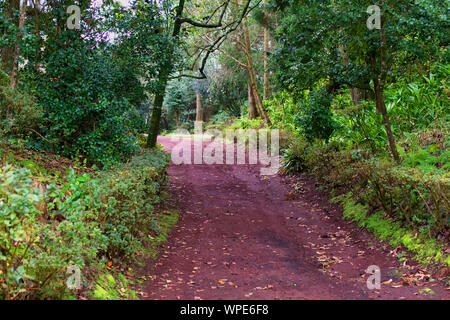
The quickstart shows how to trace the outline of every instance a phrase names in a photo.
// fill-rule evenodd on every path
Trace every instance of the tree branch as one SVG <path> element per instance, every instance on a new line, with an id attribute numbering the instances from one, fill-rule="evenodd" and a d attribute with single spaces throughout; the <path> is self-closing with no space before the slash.
<path id="1" fill-rule="evenodd" d="M 220 7 L 224 7 L 223 8 L 220 15 L 219 21 L 216 23 L 211 24 L 207 23 L 202 23 L 189 18 L 183 18 L 181 19 L 181 23 L 187 23 L 197 27 L 204 28 L 217 28 L 222 27 L 222 22 L 227 9 L 231 0 L 227 0 L 227 1 L 215 10 L 213 14 L 214 15 Z"/>

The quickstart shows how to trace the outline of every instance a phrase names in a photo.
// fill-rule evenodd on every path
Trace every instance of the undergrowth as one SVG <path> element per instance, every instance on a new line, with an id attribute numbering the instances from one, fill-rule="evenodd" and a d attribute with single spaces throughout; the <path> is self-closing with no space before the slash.
<path id="1" fill-rule="evenodd" d="M 403 246 L 409 251 L 414 253 L 417 261 L 424 264 L 428 264 L 434 262 L 450 266 L 450 255 L 445 254 L 445 247 L 435 240 L 428 239 L 424 234 L 420 234 L 409 229 L 402 227 L 401 222 L 392 219 L 388 217 L 380 211 L 369 215 L 369 210 L 367 206 L 356 202 L 352 199 L 351 193 L 331 199 L 333 203 L 342 203 L 344 211 L 343 214 L 344 218 L 356 222 L 360 227 L 364 227 L 371 232 L 378 238 L 387 242 L 394 247 Z"/>

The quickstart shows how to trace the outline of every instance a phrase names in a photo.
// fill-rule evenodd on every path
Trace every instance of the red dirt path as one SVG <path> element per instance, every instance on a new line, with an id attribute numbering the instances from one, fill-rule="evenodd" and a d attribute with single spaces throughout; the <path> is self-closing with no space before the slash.
<path id="1" fill-rule="evenodd" d="M 261 177 L 258 166 L 244 165 L 172 165 L 169 170 L 171 180 L 170 191 L 176 199 L 180 212 L 180 221 L 162 250 L 162 255 L 157 262 L 148 267 L 148 271 L 153 280 L 149 281 L 146 291 L 146 299 L 236 299 L 450 299 L 449 290 L 436 282 L 428 282 L 426 277 L 415 284 L 406 285 L 404 280 L 421 278 L 421 271 L 413 264 L 408 261 L 407 266 L 402 267 L 391 248 L 375 239 L 369 234 L 352 223 L 342 220 L 339 208 L 329 204 L 325 195 L 317 191 L 312 179 L 304 176 L 290 178 L 277 176 Z M 371 265 L 378 265 L 382 271 L 382 281 L 386 281 L 379 290 L 367 290 L 365 269 Z M 170 138 L 160 136 L 159 140 L 169 151 L 175 144 Z M 434 294 L 426 294 L 425 288 L 430 288 Z M 297 184 L 297 192 L 293 192 L 292 184 Z"/>

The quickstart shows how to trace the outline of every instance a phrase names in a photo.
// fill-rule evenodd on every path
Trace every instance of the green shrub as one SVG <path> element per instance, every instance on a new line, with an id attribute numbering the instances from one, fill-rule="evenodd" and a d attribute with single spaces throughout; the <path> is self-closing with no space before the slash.
<path id="1" fill-rule="evenodd" d="M 282 158 L 282 166 L 280 169 L 280 174 L 291 174 L 302 171 L 306 169 L 306 163 L 305 159 L 307 151 L 308 143 L 301 138 L 298 138 L 293 141 L 287 149 L 283 151 Z"/>
<path id="2" fill-rule="evenodd" d="M 160 202 L 159 193 L 162 187 L 167 181 L 166 171 L 168 163 L 168 156 L 160 151 L 155 151 L 137 156 L 127 164 L 120 164 L 110 170 L 102 172 L 97 176 L 97 181 L 93 189 L 99 191 L 99 202 L 103 205 L 98 207 L 100 220 L 103 232 L 108 237 L 108 255 L 113 256 L 128 255 L 133 253 L 143 237 L 150 232 L 159 232 L 154 215 L 154 206 Z"/>
<path id="3" fill-rule="evenodd" d="M 450 230 L 448 193 L 450 195 L 450 182 L 449 175 L 427 172 L 420 168 L 411 168 L 399 166 L 390 162 L 372 159 L 368 152 L 362 150 L 338 151 L 329 146 L 314 147 L 308 152 L 306 162 L 325 187 L 345 193 L 349 191 L 363 203 L 368 205 L 373 210 L 382 209 L 392 218 L 429 235 L 448 239 Z"/>
<path id="4" fill-rule="evenodd" d="M 309 93 L 308 99 L 303 99 L 299 101 L 299 108 L 301 111 L 296 117 L 297 126 L 301 128 L 303 133 L 307 138 L 312 139 L 316 138 L 319 139 L 328 140 L 337 126 L 336 122 L 332 117 L 332 113 L 330 109 L 333 100 L 333 96 L 324 89 L 320 89 Z"/>
<path id="5" fill-rule="evenodd" d="M 297 126 L 296 117 L 299 111 L 298 109 L 298 105 L 295 104 L 291 95 L 285 91 L 274 94 L 271 100 L 264 100 L 264 106 L 270 116 L 271 122 L 274 126 L 283 130 L 291 132 L 296 134 L 300 134 L 300 128 Z"/>
<path id="6" fill-rule="evenodd" d="M 427 264 L 433 260 L 436 262 L 450 265 L 450 256 L 444 252 L 445 248 L 434 240 L 430 240 L 428 236 L 424 234 L 418 234 L 406 228 L 403 228 L 399 222 L 393 219 L 388 218 L 381 211 L 370 215 L 367 206 L 356 203 L 352 199 L 351 193 L 332 199 L 332 201 L 342 203 L 344 210 L 343 215 L 345 219 L 355 221 L 360 226 L 365 228 L 375 234 L 375 236 L 384 241 L 388 241 L 394 247 L 401 245 L 415 254 L 415 258 L 422 263 Z"/>
<path id="7" fill-rule="evenodd" d="M 259 129 L 263 127 L 264 126 L 264 122 L 263 120 L 258 118 L 256 119 L 250 119 L 246 117 L 242 117 L 237 119 L 236 119 L 234 123 L 230 126 L 230 129 L 245 129 L 243 130 L 250 129 Z"/>
<path id="8" fill-rule="evenodd" d="M 59 298 L 66 297 L 71 292 L 66 288 L 67 268 L 71 266 L 78 266 L 83 272 L 84 278 L 101 264 L 105 253 L 110 257 L 128 256 L 134 253 L 142 244 L 143 238 L 151 233 L 160 233 L 155 217 L 154 205 L 160 202 L 159 194 L 162 186 L 167 180 L 166 171 L 169 159 L 168 155 L 159 150 L 143 153 L 127 163 L 118 165 L 107 171 L 100 172 L 93 178 L 87 174 L 76 175 L 72 168 L 61 185 L 45 185 L 32 180 L 30 170 L 23 168 L 13 168 L 10 164 L 0 168 L 0 299 Z"/>
<path id="9" fill-rule="evenodd" d="M 41 189 L 34 187 L 28 169 L 18 169 L 7 165 L 0 169 L 0 223 L 3 229 L 0 236 L 0 255 L 1 267 L 0 271 L 1 287 L 0 296 L 7 299 L 30 298 L 47 298 L 63 296 L 66 289 L 65 285 L 66 271 L 67 267 L 74 265 L 83 268 L 92 262 L 103 243 L 99 226 L 95 221 L 90 221 L 83 212 L 84 207 L 80 203 L 86 195 L 83 183 L 70 176 L 68 184 L 75 193 L 65 197 L 64 188 L 60 190 L 54 186 L 49 186 L 48 192 L 43 193 Z M 45 213 L 41 204 L 45 198 L 53 200 L 48 202 L 48 208 L 53 211 L 50 215 Z M 55 215 L 60 219 L 54 220 Z"/>
<path id="10" fill-rule="evenodd" d="M 26 93 L 21 92 L 18 90 L 13 90 L 9 88 L 7 75 L 0 70 L 0 137 L 13 135 L 19 137 L 29 136 L 37 130 L 42 121 L 43 113 L 42 109 L 35 101 L 34 97 Z"/>

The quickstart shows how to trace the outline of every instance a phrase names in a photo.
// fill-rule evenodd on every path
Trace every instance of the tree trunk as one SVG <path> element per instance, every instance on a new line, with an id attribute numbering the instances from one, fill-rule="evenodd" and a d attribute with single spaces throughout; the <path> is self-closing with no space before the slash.
<path id="1" fill-rule="evenodd" d="M 351 96 L 354 106 L 358 106 L 360 99 L 360 97 L 359 92 L 357 88 L 354 88 L 350 89 L 350 92 Z"/>
<path id="2" fill-rule="evenodd" d="M 149 131 L 147 141 L 147 147 L 152 148 L 156 147 L 157 138 L 159 133 L 160 127 L 160 122 L 162 111 L 162 104 L 163 104 L 168 77 L 161 79 L 164 83 L 164 87 L 160 89 L 162 92 L 156 95 L 154 100 L 154 104 L 150 120 L 149 127 Z"/>
<path id="3" fill-rule="evenodd" d="M 262 102 L 261 97 L 258 91 L 256 78 L 254 69 L 251 49 L 250 32 L 248 24 L 248 17 L 245 18 L 244 34 L 245 48 L 245 52 L 247 59 L 249 76 L 251 85 L 253 90 L 255 100 L 258 111 L 261 117 L 267 125 L 270 125 L 270 121 L 264 109 Z"/>
<path id="4" fill-rule="evenodd" d="M 264 86 L 263 99 L 266 101 L 271 93 L 270 90 L 269 78 L 268 63 L 268 58 L 267 53 L 268 53 L 270 49 L 269 44 L 269 33 L 267 29 L 267 26 L 264 26 L 264 53 L 263 57 L 264 61 L 264 83 L 263 88 Z M 264 8 L 264 12 L 266 16 L 267 12 Z M 266 5 L 266 1 L 264 1 L 264 6 Z"/>
<path id="5" fill-rule="evenodd" d="M 264 30 L 264 87 L 263 100 L 267 100 L 270 94 L 269 84 L 269 80 L 268 63 L 267 52 L 269 51 L 268 36 L 268 32 L 266 28 Z"/>
<path id="6" fill-rule="evenodd" d="M 196 95 L 196 122 L 202 122 L 203 120 L 203 114 L 202 101 L 202 97 L 200 92 L 197 92 Z"/>
<path id="7" fill-rule="evenodd" d="M 248 86 L 248 99 L 249 115 L 249 119 L 255 119 L 257 116 L 257 111 L 256 109 L 254 95 L 252 87 L 249 83 Z"/>
<path id="8" fill-rule="evenodd" d="M 385 31 L 385 21 L 384 19 L 381 20 L 380 37 L 380 76 L 374 79 L 374 88 L 376 103 L 377 112 L 381 113 L 387 136 L 392 155 L 394 159 L 397 163 L 400 163 L 400 158 L 396 146 L 395 140 L 392 131 L 390 123 L 389 117 L 385 103 L 384 98 L 383 92 L 387 77 L 388 71 L 388 64 L 386 40 Z M 379 0 L 379 5 L 382 11 L 384 8 L 383 0 Z"/>
<path id="9" fill-rule="evenodd" d="M 160 85 L 158 92 L 155 96 L 154 104 L 152 113 L 150 121 L 149 130 L 147 141 L 147 147 L 152 148 L 156 147 L 157 138 L 159 133 L 162 110 L 162 106 L 169 77 L 170 74 L 173 68 L 173 62 L 172 58 L 173 50 L 169 54 L 169 61 L 166 62 L 162 68 L 162 72 L 160 74 L 158 82 Z M 176 9 L 176 15 L 172 37 L 177 40 L 179 37 L 182 21 L 182 16 L 185 4 L 185 0 L 179 0 L 179 4 Z"/>
<path id="10" fill-rule="evenodd" d="M 178 130 L 180 127 L 179 113 L 177 112 L 175 113 L 176 121 L 176 126 Z"/>
<path id="11" fill-rule="evenodd" d="M 396 162 L 400 164 L 400 158 L 396 146 L 395 140 L 393 135 L 387 110 L 384 100 L 383 92 L 383 88 L 380 84 L 376 79 L 374 88 L 375 90 L 376 108 L 379 113 L 381 113 L 387 136 L 390 149 L 393 157 Z"/>
<path id="12" fill-rule="evenodd" d="M 13 63 L 11 72 L 10 77 L 10 88 L 14 90 L 16 85 L 17 79 L 18 66 L 18 62 L 20 51 L 20 44 L 22 37 L 25 18 L 26 8 L 26 0 L 22 0 L 22 2 L 19 21 L 18 25 L 19 29 L 19 34 L 17 38 L 14 50 L 13 59 Z"/>

